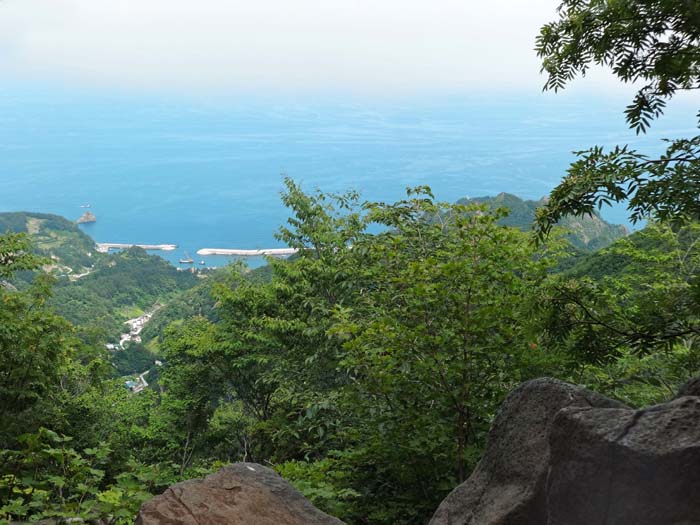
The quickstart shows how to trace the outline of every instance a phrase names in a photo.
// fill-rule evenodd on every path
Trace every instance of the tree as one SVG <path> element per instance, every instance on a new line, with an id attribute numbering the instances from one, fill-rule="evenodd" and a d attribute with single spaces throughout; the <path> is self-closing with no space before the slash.
<path id="1" fill-rule="evenodd" d="M 19 292 L 0 283 L 0 418 L 3 422 L 0 439 L 9 444 L 22 430 L 35 430 L 41 422 L 41 417 L 31 411 L 45 398 L 55 395 L 61 385 L 62 374 L 70 356 L 74 353 L 77 345 L 72 335 L 70 326 L 66 321 L 52 313 L 45 305 L 50 293 L 50 280 L 40 275 L 26 292 Z M 8 234 L 0 237 L 0 277 L 10 278 L 19 270 L 37 269 L 42 260 L 32 255 L 29 239 L 23 234 Z"/>
<path id="2" fill-rule="evenodd" d="M 419 188 L 406 199 L 393 204 L 367 203 L 366 223 L 380 226 L 381 233 L 362 235 L 348 251 L 351 287 L 357 295 L 354 302 L 336 310 L 337 323 L 332 332 L 346 339 L 346 355 L 341 364 L 350 371 L 352 379 L 344 390 L 348 409 L 354 411 L 357 423 L 351 434 L 357 439 L 350 456 L 356 470 L 354 489 L 361 493 L 372 523 L 418 523 L 431 512 L 445 492 L 466 478 L 480 455 L 492 416 L 507 392 L 519 382 L 541 372 L 548 357 L 534 345 L 528 330 L 528 305 L 544 279 L 549 260 L 542 252 L 536 255 L 523 232 L 496 224 L 504 210 L 488 212 L 485 206 L 436 203 L 427 188 Z"/>
<path id="3" fill-rule="evenodd" d="M 105 471 L 98 468 L 105 465 L 109 449 L 86 430 L 94 425 L 97 417 L 82 405 L 86 398 L 97 395 L 97 385 L 107 377 L 107 366 L 103 350 L 88 347 L 80 341 L 70 323 L 53 312 L 47 304 L 51 291 L 52 278 L 42 273 L 37 273 L 28 289 L 20 291 L 0 280 L 0 444 L 0 522 L 7 523 L 20 519 L 61 518 L 82 516 L 86 518 L 109 517 L 113 522 L 126 523 L 133 513 L 135 502 L 143 500 L 143 493 L 137 494 L 116 482 L 108 492 L 102 492 Z M 33 255 L 28 237 L 23 234 L 0 235 L 0 277 L 11 279 L 17 271 L 37 270 L 43 260 Z M 80 432 L 79 443 L 92 442 L 97 448 L 82 447 L 82 452 L 66 444 L 74 439 L 61 435 L 48 428 Z"/>
<path id="4" fill-rule="evenodd" d="M 678 92 L 700 89 L 700 3 L 690 0 L 564 0 L 559 7 L 559 20 L 543 26 L 537 41 L 537 52 L 543 60 L 542 70 L 549 75 L 544 89 L 559 90 L 578 75 L 584 75 L 593 64 L 609 68 L 624 82 L 643 82 L 642 86 L 626 110 L 627 122 L 639 133 L 646 132 L 652 121 L 662 115 L 667 102 Z M 631 220 L 637 222 L 650 216 L 680 224 L 700 218 L 700 136 L 669 141 L 664 155 L 651 157 L 621 145 L 608 152 L 597 146 L 577 153 L 580 158 L 570 166 L 567 176 L 552 192 L 549 204 L 538 211 L 536 225 L 540 240 L 546 236 L 556 222 L 566 215 L 584 215 L 605 204 L 627 201 Z"/>
<path id="5" fill-rule="evenodd" d="M 243 458 L 280 465 L 316 503 L 354 523 L 414 523 L 424 521 L 444 495 L 467 476 L 481 452 L 491 418 L 508 390 L 520 381 L 539 374 L 556 358 L 536 345 L 530 329 L 530 299 L 537 293 L 550 261 L 544 248 L 535 249 L 524 232 L 496 224 L 502 212 L 488 211 L 485 207 L 437 203 L 427 187 L 410 191 L 407 199 L 394 203 L 361 202 L 355 192 L 339 195 L 305 192 L 289 179 L 283 200 L 292 213 L 287 226 L 280 231 L 280 238 L 299 253 L 289 260 L 271 260 L 272 275 L 270 281 L 253 281 L 244 270 L 212 288 L 217 311 L 214 324 L 199 318 L 173 329 L 162 345 L 168 364 L 161 383 L 166 389 L 155 421 L 163 421 L 163 443 L 176 436 L 176 449 L 194 457 Z M 212 444 L 218 436 L 227 436 L 228 451 Z"/>
<path id="6" fill-rule="evenodd" d="M 700 266 L 700 226 L 692 224 L 676 231 L 666 224 L 651 223 L 644 229 L 600 251 L 582 258 L 565 273 L 553 277 L 549 291 L 536 306 L 541 315 L 545 345 L 565 347 L 582 371 L 591 366 L 615 370 L 615 377 L 610 377 L 610 385 L 617 387 L 636 381 L 663 387 L 662 392 L 667 395 L 698 371 L 698 340 L 700 333 L 700 282 L 697 277 Z M 649 369 L 629 375 L 617 362 L 641 364 L 644 359 L 655 364 L 657 370 Z"/>
<path id="7" fill-rule="evenodd" d="M 0 236 L 0 279 L 5 278 L 9 278 L 19 271 L 35 269 L 44 261 L 32 253 L 31 246 L 28 236 L 23 233 L 7 233 Z"/>
<path id="8" fill-rule="evenodd" d="M 299 252 L 291 261 L 270 260 L 272 279 L 262 283 L 243 278 L 234 286 L 216 286 L 214 294 L 219 305 L 220 342 L 215 351 L 226 356 L 233 393 L 243 404 L 247 414 L 260 422 L 252 428 L 250 453 L 279 461 L 319 457 L 337 444 L 337 429 L 343 426 L 337 405 L 337 391 L 347 380 L 347 373 L 338 366 L 343 355 L 340 340 L 329 335 L 335 309 L 353 300 L 353 290 L 349 285 L 349 269 L 343 264 L 348 251 L 364 227 L 359 214 L 359 196 L 354 192 L 337 195 L 305 193 L 289 178 L 282 199 L 292 213 L 287 226 L 280 229 L 278 237 Z"/>

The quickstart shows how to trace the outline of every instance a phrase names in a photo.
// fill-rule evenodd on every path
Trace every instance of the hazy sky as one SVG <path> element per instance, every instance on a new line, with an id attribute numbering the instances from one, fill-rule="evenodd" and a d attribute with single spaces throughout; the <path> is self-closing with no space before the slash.
<path id="1" fill-rule="evenodd" d="M 182 0 L 5 0 L 0 3 L 0 70 L 7 80 L 57 81 L 84 86 L 176 91 L 311 92 L 406 93 L 439 92 L 485 92 L 493 88 L 536 90 L 543 84 L 533 46 L 540 25 L 554 18 L 558 0 Z"/>

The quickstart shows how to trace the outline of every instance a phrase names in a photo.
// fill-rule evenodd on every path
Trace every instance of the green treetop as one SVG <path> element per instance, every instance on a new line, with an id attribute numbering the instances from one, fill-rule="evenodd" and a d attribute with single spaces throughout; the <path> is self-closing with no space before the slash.
<path id="1" fill-rule="evenodd" d="M 537 40 L 537 52 L 543 60 L 542 70 L 549 75 L 544 89 L 558 90 L 579 75 L 584 75 L 593 64 L 609 68 L 624 83 L 642 83 L 626 112 L 627 122 L 639 133 L 645 132 L 654 119 L 661 116 L 668 100 L 680 91 L 700 89 L 700 3 L 688 0 L 564 0 L 559 7 L 559 19 L 544 26 Z M 669 141 L 665 154 L 654 158 L 621 145 L 609 151 L 597 146 L 578 153 L 579 159 L 571 165 L 565 178 L 552 192 L 549 204 L 538 212 L 537 222 L 540 238 L 544 237 L 558 220 L 567 214 L 582 215 L 611 202 L 627 202 L 631 220 L 636 222 L 650 216 L 679 223 L 700 218 L 700 202 L 697 197 L 700 189 L 700 136 Z"/>

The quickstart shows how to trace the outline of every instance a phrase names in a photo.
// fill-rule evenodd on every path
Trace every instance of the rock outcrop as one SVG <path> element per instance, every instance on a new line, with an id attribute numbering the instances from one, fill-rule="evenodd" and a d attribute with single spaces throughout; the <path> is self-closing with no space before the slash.
<path id="1" fill-rule="evenodd" d="M 96 222 L 96 217 L 92 212 L 88 211 L 87 211 L 75 222 L 78 224 L 83 224 Z"/>
<path id="2" fill-rule="evenodd" d="M 667 403 L 636 411 L 630 410 L 567 408 L 558 413 L 552 426 L 550 438 L 551 455 L 547 489 L 547 523 L 554 525 L 632 524 L 639 525 L 681 525 L 700 524 L 700 397 L 682 397 Z"/>
<path id="3" fill-rule="evenodd" d="M 136 521 L 137 525 L 316 525 L 344 525 L 341 521 L 318 510 L 293 487 L 272 470 L 255 463 L 237 463 L 224 468 L 202 480 L 190 480 L 173 485 L 162 494 L 145 503 L 142 507 Z"/>
<path id="4" fill-rule="evenodd" d="M 624 525 L 683 525 L 700 524 L 700 427 L 700 398 L 689 396 L 642 410 L 635 410 L 582 388 L 551 379 L 539 379 L 523 384 L 507 398 L 492 427 L 485 455 L 468 480 L 453 491 L 442 503 L 431 520 L 431 525 Z"/>
<path id="5" fill-rule="evenodd" d="M 491 429 L 485 454 L 469 479 L 455 489 L 442 503 L 431 520 L 431 525 L 512 525 L 527 524 L 540 525 L 547 522 L 533 516 L 544 516 L 546 507 L 545 489 L 550 455 L 548 441 L 550 425 L 561 408 L 573 406 L 590 407 L 627 408 L 623 404 L 608 399 L 586 389 L 548 378 L 542 378 L 527 382 L 511 393 L 505 401 Z"/>
<path id="6" fill-rule="evenodd" d="M 695 377 L 684 384 L 680 389 L 677 397 L 692 396 L 700 396 L 700 377 Z"/>

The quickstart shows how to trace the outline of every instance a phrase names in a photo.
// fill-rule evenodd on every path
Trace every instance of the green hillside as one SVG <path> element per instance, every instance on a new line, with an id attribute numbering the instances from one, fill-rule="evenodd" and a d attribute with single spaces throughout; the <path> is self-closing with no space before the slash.
<path id="1" fill-rule="evenodd" d="M 675 232 L 655 223 L 651 223 L 644 228 L 614 242 L 605 248 L 576 258 L 563 272 L 567 277 L 575 279 L 589 278 L 595 281 L 602 281 L 606 279 L 617 279 L 631 275 L 638 277 L 648 273 L 648 283 L 650 287 L 655 281 L 654 273 L 649 273 L 660 260 L 667 260 L 673 252 L 678 254 L 675 261 L 675 270 L 689 265 L 692 258 L 698 256 L 698 237 L 700 230 L 699 224 L 690 224 Z M 691 267 L 690 272 L 695 272 Z M 697 281 L 693 276 L 693 282 Z"/>
<path id="2" fill-rule="evenodd" d="M 566 236 L 576 248 L 585 251 L 594 251 L 609 245 L 616 240 L 626 236 L 628 232 L 625 226 L 611 224 L 602 219 L 598 213 L 594 211 L 593 215 L 578 217 L 567 216 L 558 224 L 570 233 Z M 519 228 L 524 231 L 530 230 L 535 217 L 535 210 L 546 204 L 546 199 L 534 200 L 525 200 L 509 193 L 501 193 L 494 197 L 480 197 L 469 199 L 462 199 L 458 202 L 462 204 L 470 202 L 484 204 L 497 208 L 503 207 L 510 210 L 509 215 L 500 220 L 500 224 Z"/>
<path id="3" fill-rule="evenodd" d="M 160 257 L 148 254 L 142 249 L 135 247 L 119 253 L 103 255 L 89 274 L 77 280 L 60 279 L 55 287 L 51 303 L 57 312 L 77 326 L 98 328 L 112 338 L 116 337 L 123 328 L 123 321 L 139 315 L 150 308 L 156 303 L 163 303 L 198 283 L 198 277 L 188 272 L 181 272 Z"/>
<path id="4" fill-rule="evenodd" d="M 206 278 L 193 287 L 182 293 L 175 296 L 162 308 L 157 311 L 142 332 L 144 342 L 149 348 L 157 349 L 164 339 L 166 329 L 170 323 L 180 324 L 195 317 L 203 317 L 212 322 L 218 322 L 216 303 L 213 295 L 214 287 L 219 286 L 235 287 L 237 283 L 237 275 L 236 266 L 232 265 L 209 273 Z M 268 265 L 244 272 L 244 278 L 251 283 L 267 283 L 271 281 L 273 269 Z"/>
<path id="5" fill-rule="evenodd" d="M 140 248 L 133 248 L 119 253 L 103 254 L 95 251 L 95 241 L 73 222 L 57 215 L 25 212 L 0 213 L 0 232 L 20 232 L 28 234 L 34 252 L 48 260 L 42 270 L 58 278 L 48 302 L 56 312 L 83 330 L 110 340 L 117 338 L 123 329 L 123 321 L 141 314 L 157 303 L 164 303 L 198 283 L 197 277 L 191 273 L 180 272 L 161 257 L 150 255 Z M 12 282 L 21 288 L 27 287 L 35 275 L 30 272 L 20 272 Z"/>
<path id="6" fill-rule="evenodd" d="M 50 258 L 53 262 L 50 268 L 57 271 L 57 273 L 78 274 L 90 267 L 99 256 L 95 251 L 95 244 L 93 239 L 82 231 L 75 223 L 57 215 L 41 213 L 25 212 L 6 212 L 0 214 L 0 233 L 13 232 L 22 232 L 30 234 L 33 246 L 37 254 Z"/>

